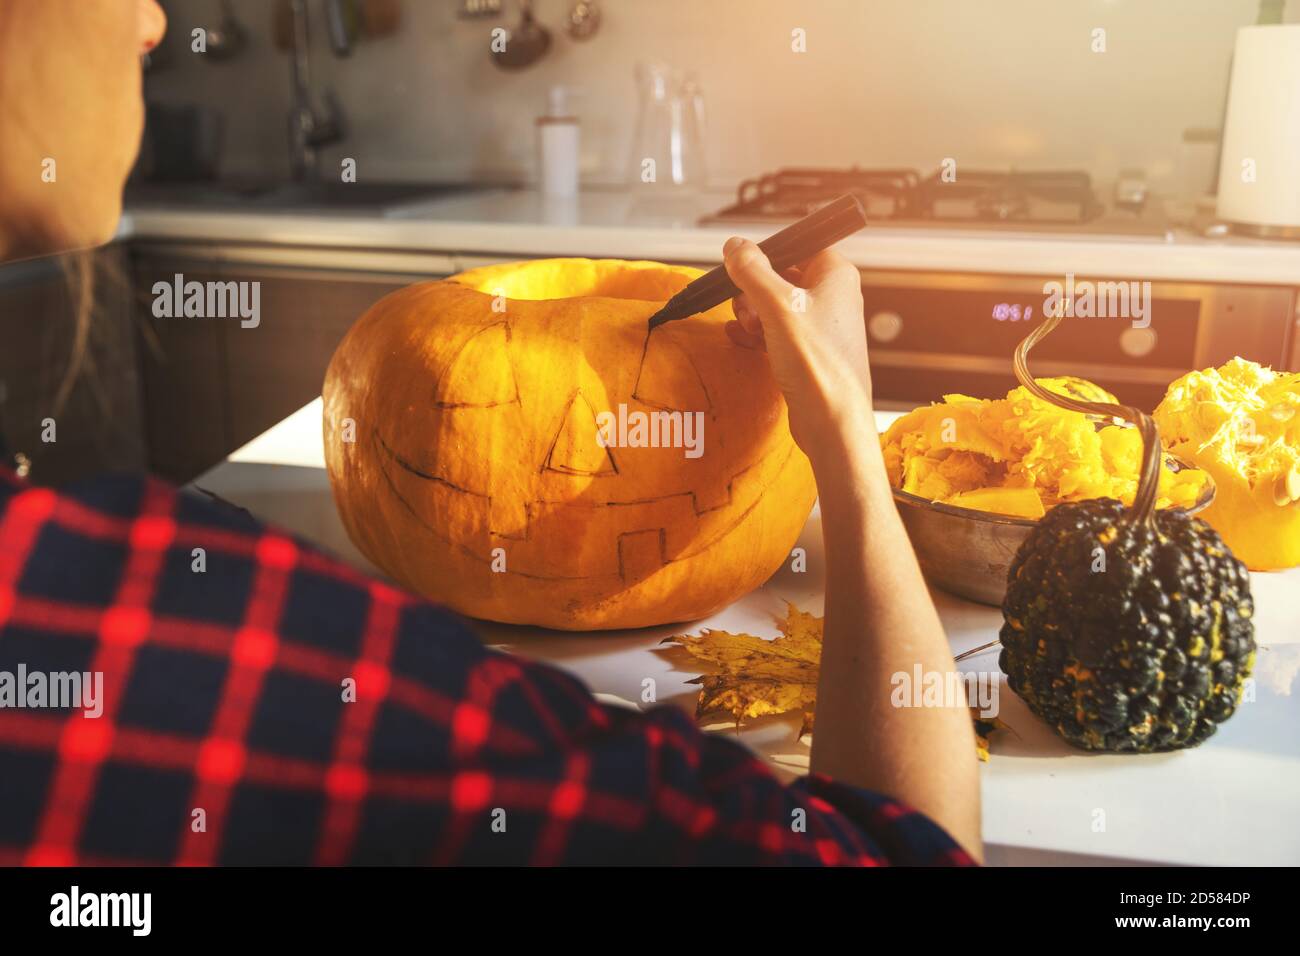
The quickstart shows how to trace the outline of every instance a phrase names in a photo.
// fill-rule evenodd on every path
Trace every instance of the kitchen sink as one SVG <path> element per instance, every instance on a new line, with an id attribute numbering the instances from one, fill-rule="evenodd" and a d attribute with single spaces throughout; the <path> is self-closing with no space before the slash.
<path id="1" fill-rule="evenodd" d="M 143 183 L 130 185 L 126 192 L 126 205 L 138 207 L 177 207 L 194 206 L 240 210 L 269 210 L 284 211 L 307 210 L 372 212 L 390 207 L 498 188 L 486 184 L 332 182 L 316 181 L 281 183 L 216 182 L 184 183 Z"/>

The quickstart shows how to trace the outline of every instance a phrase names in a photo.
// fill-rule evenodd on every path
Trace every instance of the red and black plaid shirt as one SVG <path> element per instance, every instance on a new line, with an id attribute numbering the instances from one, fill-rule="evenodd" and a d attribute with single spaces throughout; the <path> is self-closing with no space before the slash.
<path id="1" fill-rule="evenodd" d="M 901 864 L 970 863 L 968 856 L 933 822 L 887 798 L 813 776 L 786 787 L 737 742 L 702 734 L 681 710 L 664 706 L 642 714 L 599 705 L 580 682 L 559 670 L 486 649 L 456 616 L 368 577 L 235 509 L 149 479 L 111 477 L 57 492 L 27 485 L 0 466 L 0 673 L 103 673 L 103 714 L 95 719 L 78 710 L 0 708 L 0 865 L 37 864 L 704 863 Z"/>

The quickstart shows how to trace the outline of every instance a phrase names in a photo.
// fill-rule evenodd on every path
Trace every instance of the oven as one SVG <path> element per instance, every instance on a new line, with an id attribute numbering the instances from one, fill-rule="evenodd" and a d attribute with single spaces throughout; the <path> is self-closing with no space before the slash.
<path id="1" fill-rule="evenodd" d="M 1033 351 L 1030 364 L 1036 376 L 1074 375 L 1093 380 L 1126 402 L 1150 409 L 1161 400 L 1169 383 L 1187 371 L 1221 364 L 1237 355 L 1277 368 L 1300 368 L 1300 343 L 1297 339 L 1297 287 L 1151 281 L 1145 329 L 1131 319 L 1071 316 Z M 1014 347 L 1040 319 L 1045 300 L 1044 282 L 1062 277 L 1014 276 L 874 270 L 862 270 L 864 307 L 875 396 L 882 401 L 919 405 L 956 391 L 978 397 L 1000 397 L 1017 384 L 1011 367 Z M 1090 277 L 1101 287 L 1104 277 Z"/>

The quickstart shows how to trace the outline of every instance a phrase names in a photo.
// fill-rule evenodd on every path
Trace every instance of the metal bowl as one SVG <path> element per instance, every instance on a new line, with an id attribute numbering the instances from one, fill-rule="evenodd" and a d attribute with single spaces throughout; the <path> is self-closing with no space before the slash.
<path id="1" fill-rule="evenodd" d="M 1038 520 L 979 511 L 931 501 L 896 488 L 893 495 L 922 570 L 931 583 L 958 596 L 984 604 L 1001 606 L 1005 595 L 1009 567 L 1018 549 Z M 1208 507 L 1215 497 L 1214 479 L 1207 475 L 1207 483 L 1200 500 L 1185 513 L 1196 514 Z M 1184 459 L 1165 453 L 1165 464 L 1175 471 L 1195 467 Z"/>

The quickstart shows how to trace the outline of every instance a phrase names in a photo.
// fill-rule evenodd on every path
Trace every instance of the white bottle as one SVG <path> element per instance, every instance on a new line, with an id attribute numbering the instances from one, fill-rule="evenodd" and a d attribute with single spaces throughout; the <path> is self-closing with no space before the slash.
<path id="1" fill-rule="evenodd" d="M 543 196 L 569 198 L 576 196 L 578 191 L 579 151 L 579 124 L 577 118 L 569 113 L 568 90 L 563 86 L 555 85 L 548 92 L 548 112 L 536 119 L 539 160 L 539 186 Z"/>

